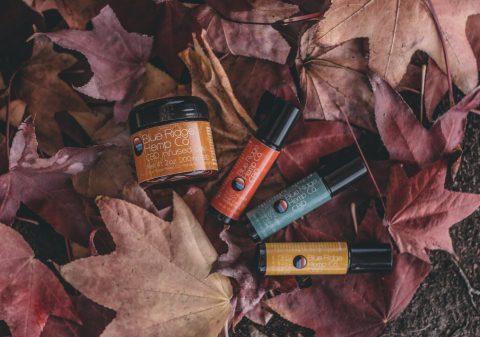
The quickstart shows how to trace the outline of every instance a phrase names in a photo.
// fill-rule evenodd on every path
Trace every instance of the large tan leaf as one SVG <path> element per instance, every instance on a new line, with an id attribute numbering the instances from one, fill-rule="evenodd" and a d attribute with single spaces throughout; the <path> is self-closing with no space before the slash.
<path id="1" fill-rule="evenodd" d="M 339 120 L 344 121 L 344 115 L 348 117 L 349 121 L 358 126 L 375 131 L 375 125 L 373 111 L 373 95 L 368 82 L 367 71 L 368 62 L 362 40 L 354 40 L 348 41 L 337 47 L 327 47 L 318 45 L 316 41 L 316 27 L 312 27 L 302 35 L 300 48 L 296 63 L 299 70 L 301 86 L 304 93 L 305 101 L 304 116 L 309 119 Z"/>
<path id="2" fill-rule="evenodd" d="M 471 15 L 480 13 L 480 2 L 475 0 L 361 0 L 354 2 L 350 0 L 332 0 L 332 5 L 326 13 L 325 18 L 317 25 L 317 39 L 318 43 L 333 45 L 358 37 L 368 37 L 370 45 L 370 68 L 381 75 L 394 87 L 399 83 L 415 50 L 422 50 L 429 54 L 441 68 L 445 70 L 442 45 L 427 3 L 431 3 L 437 16 L 440 27 L 443 32 L 451 71 L 455 82 L 464 92 L 468 92 L 476 86 L 478 79 L 477 64 L 466 35 L 465 28 L 467 19 Z"/>
<path id="3" fill-rule="evenodd" d="M 230 299 L 232 295 L 231 285 L 228 279 L 216 273 L 210 274 L 211 265 L 217 259 L 217 254 L 190 209 L 178 195 L 174 194 L 173 207 L 173 222 L 166 222 L 145 210 L 119 199 L 101 198 L 97 203 L 103 218 L 116 244 L 116 250 L 108 255 L 92 257 L 75 261 L 61 268 L 62 275 L 76 288 L 94 301 L 117 311 L 117 317 L 105 330 L 101 337 L 120 337 L 125 336 L 152 337 L 156 336 L 169 337 L 216 337 L 226 322 L 231 310 Z"/>

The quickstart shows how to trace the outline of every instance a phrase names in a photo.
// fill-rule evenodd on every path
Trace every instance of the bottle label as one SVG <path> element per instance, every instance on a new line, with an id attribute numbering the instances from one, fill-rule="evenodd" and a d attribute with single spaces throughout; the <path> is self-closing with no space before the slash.
<path id="1" fill-rule="evenodd" d="M 224 181 L 219 190 L 211 202 L 211 206 L 224 215 L 234 220 L 238 220 L 252 198 L 254 194 L 276 160 L 280 152 L 265 145 L 253 136 L 248 143 L 232 169 Z"/>
<path id="2" fill-rule="evenodd" d="M 247 217 L 261 240 L 263 240 L 289 224 L 315 209 L 331 199 L 331 194 L 321 178 L 317 173 L 313 173 L 294 184 L 247 213 Z"/>
<path id="3" fill-rule="evenodd" d="M 139 131 L 131 135 L 131 139 L 138 181 L 139 183 L 160 177 L 201 170 L 201 171 L 214 170 L 218 169 L 210 124 L 206 121 L 191 121 L 187 122 L 180 122 L 157 126 Z"/>
<path id="4" fill-rule="evenodd" d="M 266 243 L 266 275 L 270 276 L 291 275 L 331 275 L 346 274 L 348 270 L 348 247 L 346 242 L 307 242 L 305 243 Z"/>

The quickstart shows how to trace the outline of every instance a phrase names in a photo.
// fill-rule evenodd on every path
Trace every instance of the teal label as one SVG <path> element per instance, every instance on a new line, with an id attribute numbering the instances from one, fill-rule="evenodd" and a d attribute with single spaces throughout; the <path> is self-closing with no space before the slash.
<path id="1" fill-rule="evenodd" d="M 263 240 L 308 213 L 317 208 L 331 199 L 331 194 L 321 178 L 316 172 L 299 181 L 247 213 L 247 217 L 259 236 L 260 239 Z"/>

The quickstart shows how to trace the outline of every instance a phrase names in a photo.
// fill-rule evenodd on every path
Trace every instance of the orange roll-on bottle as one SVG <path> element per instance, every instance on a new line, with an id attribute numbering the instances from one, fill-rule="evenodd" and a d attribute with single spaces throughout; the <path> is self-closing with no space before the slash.
<path id="1" fill-rule="evenodd" d="M 278 157 L 281 149 L 289 132 L 293 127 L 300 114 L 300 110 L 288 102 L 278 99 L 261 124 L 255 136 L 250 139 L 243 151 L 216 194 L 213 198 L 210 205 L 210 213 L 214 215 L 217 219 L 227 224 L 233 221 L 238 221 L 242 215 L 261 183 Z"/>

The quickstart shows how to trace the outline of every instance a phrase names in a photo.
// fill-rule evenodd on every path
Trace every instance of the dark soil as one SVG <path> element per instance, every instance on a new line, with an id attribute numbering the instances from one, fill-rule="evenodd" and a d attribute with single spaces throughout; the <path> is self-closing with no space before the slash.
<path id="1" fill-rule="evenodd" d="M 436 251 L 430 254 L 433 266 L 432 271 L 418 290 L 413 300 L 402 314 L 393 322 L 389 324 L 381 336 L 386 337 L 476 337 L 480 336 L 480 296 L 470 297 L 466 283 L 461 276 L 458 268 L 447 253 Z M 474 214 L 456 225 L 450 231 L 453 239 L 454 247 L 459 259 L 459 264 L 474 288 L 480 289 L 480 209 Z M 480 193 L 480 116 L 471 113 L 469 117 L 463 147 L 464 153 L 461 167 L 455 180 L 450 189 L 463 192 Z M 313 331 L 294 325 L 276 315 L 265 327 L 258 326 L 246 319 L 242 320 L 233 336 L 238 337 L 247 337 L 252 335 L 252 331 L 256 330 L 262 333 L 256 336 L 281 337 L 315 336 Z M 478 307 L 477 312 L 473 303 Z"/>

